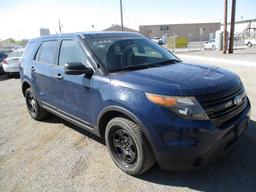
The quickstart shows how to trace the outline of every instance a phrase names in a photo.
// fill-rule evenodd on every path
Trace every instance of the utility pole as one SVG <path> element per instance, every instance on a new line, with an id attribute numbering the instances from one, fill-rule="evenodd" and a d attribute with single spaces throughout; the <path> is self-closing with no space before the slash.
<path id="1" fill-rule="evenodd" d="M 223 40 L 224 38 L 223 44 L 224 42 L 223 46 L 224 44 L 223 49 L 223 54 L 226 54 L 227 48 L 227 16 L 228 12 L 227 14 L 228 9 L 227 11 L 228 4 L 228 0 L 224 0 L 224 27 L 223 25 L 224 29 L 223 28 L 224 32 L 224 36 Z"/>
<path id="2" fill-rule="evenodd" d="M 232 6 L 231 19 L 230 34 L 229 50 L 230 55 L 232 53 L 233 53 L 234 37 L 235 21 L 236 4 L 236 0 L 232 0 Z"/>
<path id="3" fill-rule="evenodd" d="M 62 33 L 62 26 L 60 21 L 60 19 L 58 23 L 59 33 Z"/>
<path id="4" fill-rule="evenodd" d="M 120 8 L 121 22 L 121 31 L 125 30 L 123 28 L 123 12 L 122 8 L 123 10 L 122 5 L 122 0 L 120 0 Z"/>

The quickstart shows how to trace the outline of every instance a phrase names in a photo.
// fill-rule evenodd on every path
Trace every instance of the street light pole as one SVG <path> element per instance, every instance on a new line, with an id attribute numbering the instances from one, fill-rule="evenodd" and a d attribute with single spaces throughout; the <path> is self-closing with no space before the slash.
<path id="1" fill-rule="evenodd" d="M 125 30 L 123 28 L 123 15 L 122 4 L 122 0 L 120 0 L 120 8 L 121 22 L 121 31 Z"/>
<path id="2" fill-rule="evenodd" d="M 223 54 L 226 54 L 227 48 L 227 14 L 228 0 L 224 0 L 224 27 L 223 25 L 224 30 L 223 28 L 224 33 L 223 44 L 224 42 L 223 49 Z"/>
<path id="3" fill-rule="evenodd" d="M 236 0 L 232 0 L 232 5 L 231 20 L 230 35 L 229 49 L 229 53 L 233 53 L 234 37 L 235 24 L 235 20 L 236 4 Z"/>

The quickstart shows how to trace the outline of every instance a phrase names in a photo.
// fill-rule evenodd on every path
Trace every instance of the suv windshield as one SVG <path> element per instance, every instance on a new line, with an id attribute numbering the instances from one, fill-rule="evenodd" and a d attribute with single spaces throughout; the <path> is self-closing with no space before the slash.
<path id="1" fill-rule="evenodd" d="M 96 39 L 89 39 L 87 40 L 91 48 L 94 52 L 97 57 L 106 68 L 111 72 L 126 70 L 138 69 L 151 67 L 162 66 L 160 65 L 170 64 L 174 62 L 179 62 L 180 60 L 172 54 L 165 49 L 157 45 L 153 42 L 145 38 L 122 38 L 124 39 L 116 38 L 98 38 Z"/>

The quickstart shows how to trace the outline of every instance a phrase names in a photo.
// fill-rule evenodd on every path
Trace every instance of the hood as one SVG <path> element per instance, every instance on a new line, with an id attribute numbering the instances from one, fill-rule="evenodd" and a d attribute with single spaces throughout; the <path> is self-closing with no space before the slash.
<path id="1" fill-rule="evenodd" d="M 175 64 L 166 65 L 164 66 L 126 72 L 113 73 L 111 76 L 111 83 L 117 86 L 121 86 L 142 91 L 151 93 L 167 95 L 180 96 L 191 96 L 202 95 L 211 93 L 221 91 L 236 85 L 241 82 L 238 76 L 231 72 L 218 67 L 209 66 L 205 65 L 200 65 L 184 63 L 177 63 Z"/>

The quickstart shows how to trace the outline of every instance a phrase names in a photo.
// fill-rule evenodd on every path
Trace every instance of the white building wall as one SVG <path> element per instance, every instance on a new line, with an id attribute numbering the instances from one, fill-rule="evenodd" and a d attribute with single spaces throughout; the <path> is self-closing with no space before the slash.
<path id="1" fill-rule="evenodd" d="M 235 34 L 238 34 L 247 32 L 247 30 L 249 27 L 254 28 L 256 28 L 256 21 L 253 20 L 251 23 L 251 27 L 250 24 L 250 22 L 248 21 L 246 21 L 242 23 L 236 23 L 235 26 Z M 227 27 L 227 31 L 230 32 L 230 24 L 228 24 Z M 222 32 L 224 28 L 223 24 L 222 23 L 221 28 Z"/>

